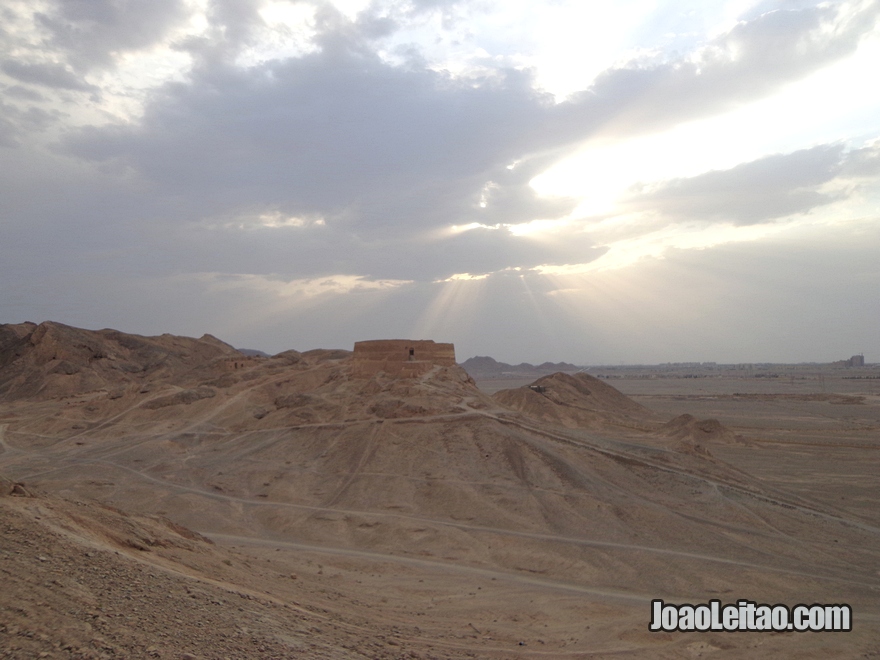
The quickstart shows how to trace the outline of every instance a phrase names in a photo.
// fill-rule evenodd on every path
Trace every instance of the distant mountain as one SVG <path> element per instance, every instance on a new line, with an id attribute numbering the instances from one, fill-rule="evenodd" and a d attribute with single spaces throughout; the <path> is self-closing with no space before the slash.
<path id="1" fill-rule="evenodd" d="M 529 377 L 561 372 L 576 372 L 583 369 L 579 366 L 564 362 L 555 363 L 545 362 L 537 366 L 527 363 L 522 363 L 514 365 L 497 361 L 493 357 L 483 356 L 478 356 L 467 359 L 460 364 L 473 378 L 489 378 L 507 376 L 520 376 Z"/>
<path id="2" fill-rule="evenodd" d="M 257 349 L 238 348 L 237 350 L 241 353 L 247 356 L 252 357 L 271 357 L 270 354 Z"/>

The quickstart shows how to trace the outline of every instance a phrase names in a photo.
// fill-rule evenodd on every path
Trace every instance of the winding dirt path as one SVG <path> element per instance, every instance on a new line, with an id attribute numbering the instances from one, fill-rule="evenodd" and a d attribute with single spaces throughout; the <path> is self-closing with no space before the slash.
<path id="1" fill-rule="evenodd" d="M 655 595 L 627 592 L 611 589 L 599 589 L 551 580 L 530 577 L 525 575 L 435 560 L 329 546 L 324 546 L 293 542 L 208 532 L 198 532 L 211 539 L 227 544 L 237 544 L 273 548 L 286 548 L 367 560 L 388 562 L 506 581 L 525 585 L 598 596 L 604 598 L 634 601 L 641 603 L 650 602 Z"/>
<path id="2" fill-rule="evenodd" d="M 232 502 L 243 506 L 280 508 L 321 513 L 332 513 L 371 518 L 387 518 L 447 527 L 470 532 L 485 533 L 509 537 L 569 544 L 585 547 L 605 548 L 633 552 L 639 552 L 753 569 L 779 574 L 792 575 L 827 581 L 864 586 L 868 583 L 863 579 L 851 579 L 812 572 L 764 565 L 751 562 L 692 552 L 634 544 L 612 542 L 535 532 L 518 531 L 444 520 L 406 514 L 270 501 L 239 497 L 174 483 L 110 461 L 70 458 L 71 463 L 83 464 L 107 465 L 132 474 L 171 490 L 196 494 L 212 500 Z M 26 476 L 28 479 L 65 469 L 63 466 Z M 207 536 L 211 535 L 209 530 L 196 530 Z M 347 552 L 343 547 L 338 549 Z"/>

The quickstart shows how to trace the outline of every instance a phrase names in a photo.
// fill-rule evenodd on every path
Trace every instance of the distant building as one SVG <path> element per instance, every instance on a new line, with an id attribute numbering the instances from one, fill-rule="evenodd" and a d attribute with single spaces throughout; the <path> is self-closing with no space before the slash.
<path id="1" fill-rule="evenodd" d="M 256 356 L 236 356 L 234 357 L 224 357 L 214 362 L 227 370 L 232 371 L 252 366 L 262 360 L 264 359 Z"/>
<path id="2" fill-rule="evenodd" d="M 380 372 L 392 377 L 413 378 L 426 373 L 436 366 L 455 366 L 454 344 L 450 343 L 437 343 L 431 340 L 371 340 L 354 343 L 353 364 L 353 376 L 367 379 Z"/>
<path id="3" fill-rule="evenodd" d="M 863 354 L 858 354 L 860 355 L 855 355 L 850 358 L 846 360 L 842 360 L 832 363 L 833 366 L 844 367 L 865 367 L 865 359 Z"/>

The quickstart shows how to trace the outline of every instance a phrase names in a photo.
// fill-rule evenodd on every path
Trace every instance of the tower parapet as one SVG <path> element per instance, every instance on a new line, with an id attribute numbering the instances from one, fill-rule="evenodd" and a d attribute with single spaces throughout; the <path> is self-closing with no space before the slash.
<path id="1" fill-rule="evenodd" d="M 395 340 L 381 340 L 359 341 L 354 344 L 353 363 L 353 375 L 357 377 L 368 378 L 380 372 L 392 377 L 409 378 L 418 377 L 429 371 L 435 366 L 455 366 L 454 344 L 450 343 L 437 343 L 431 340 Z"/>

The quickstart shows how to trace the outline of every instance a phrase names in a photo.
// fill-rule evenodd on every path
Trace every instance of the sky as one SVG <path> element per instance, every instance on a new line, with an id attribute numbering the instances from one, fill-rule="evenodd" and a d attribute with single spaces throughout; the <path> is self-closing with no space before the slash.
<path id="1" fill-rule="evenodd" d="M 507 362 L 567 361 L 586 365 L 679 362 L 827 362 L 863 352 L 868 362 L 880 362 L 880 1 L 547 0 L 0 0 L 0 323 L 51 320 L 92 329 L 110 327 L 137 334 L 214 335 L 238 347 L 267 350 L 348 347 L 363 339 L 406 338 L 455 342 L 458 360 L 485 354 Z"/>

